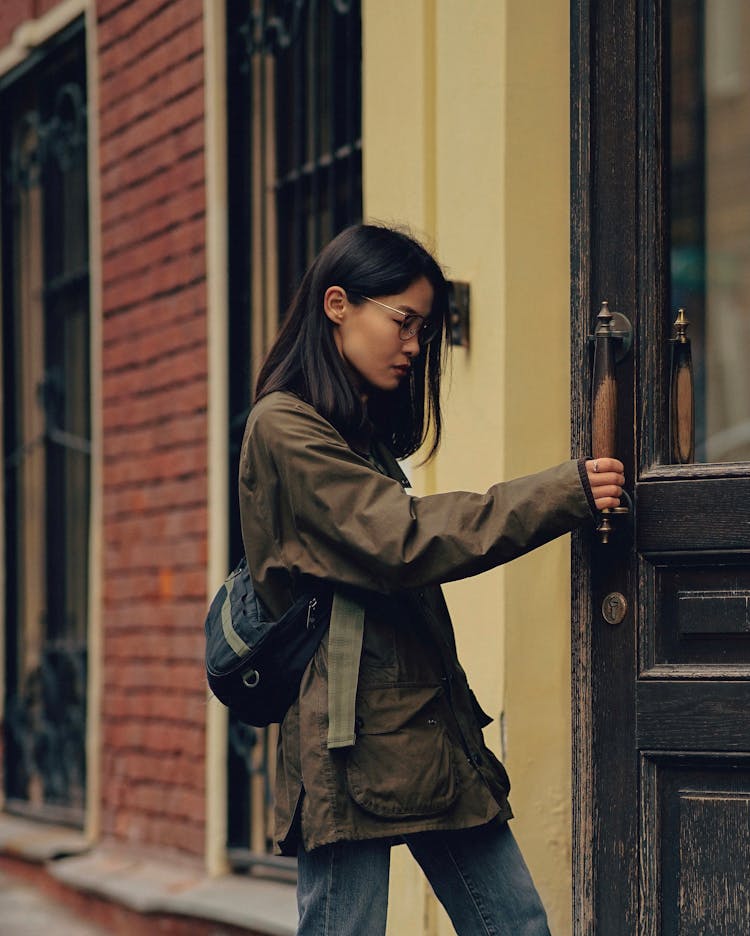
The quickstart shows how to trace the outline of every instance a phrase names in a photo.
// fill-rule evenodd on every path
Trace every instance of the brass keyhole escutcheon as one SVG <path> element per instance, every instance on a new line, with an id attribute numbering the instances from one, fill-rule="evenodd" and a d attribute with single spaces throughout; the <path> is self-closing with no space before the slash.
<path id="1" fill-rule="evenodd" d="M 620 592 L 614 592 L 607 595 L 604 599 L 602 605 L 602 613 L 604 618 L 609 624 L 614 625 L 620 624 L 626 615 L 628 606 L 626 598 Z"/>

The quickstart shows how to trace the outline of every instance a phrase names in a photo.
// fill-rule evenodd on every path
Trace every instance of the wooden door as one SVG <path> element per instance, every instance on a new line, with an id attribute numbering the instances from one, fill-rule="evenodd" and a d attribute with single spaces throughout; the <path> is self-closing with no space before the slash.
<path id="1" fill-rule="evenodd" d="M 605 545 L 588 533 L 574 540 L 573 566 L 574 798 L 574 932 L 602 936 L 748 936 L 750 929 L 750 61 L 750 5 L 744 0 L 574 0 L 572 6 L 573 442 L 576 452 L 591 451 L 592 334 L 602 300 L 633 322 L 632 349 L 615 366 L 618 395 L 617 454 L 623 461 L 634 509 Z M 695 453 L 681 454 L 671 442 L 678 420 L 690 425 L 689 400 L 684 396 L 670 428 L 671 361 L 675 353 L 672 323 L 684 305 L 693 342 Z M 625 616 L 617 621 L 612 595 L 624 598 Z"/>

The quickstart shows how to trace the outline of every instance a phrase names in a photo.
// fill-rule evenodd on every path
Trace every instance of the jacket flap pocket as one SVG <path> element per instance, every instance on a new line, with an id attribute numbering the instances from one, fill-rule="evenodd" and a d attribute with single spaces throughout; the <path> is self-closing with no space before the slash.
<path id="1" fill-rule="evenodd" d="M 359 695 L 357 702 L 357 715 L 358 735 L 372 735 L 387 734 L 397 731 L 443 693 L 442 686 L 405 686 L 369 689 Z"/>
<path id="2" fill-rule="evenodd" d="M 367 691 L 359 701 L 360 729 L 354 746 L 348 753 L 346 766 L 347 788 L 354 802 L 369 813 L 388 819 L 434 816 L 446 811 L 458 799 L 459 781 L 455 767 L 453 746 L 444 725 L 445 706 L 440 698 L 442 689 L 434 686 Z"/>

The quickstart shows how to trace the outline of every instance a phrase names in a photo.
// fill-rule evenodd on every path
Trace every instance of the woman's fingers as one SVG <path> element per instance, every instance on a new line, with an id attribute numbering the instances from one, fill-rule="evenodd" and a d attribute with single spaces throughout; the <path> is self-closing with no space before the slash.
<path id="1" fill-rule="evenodd" d="M 622 462 L 613 458 L 604 457 L 586 461 L 587 472 L 597 474 L 602 473 L 613 472 L 619 474 L 624 474 L 624 466 Z"/>
<path id="2" fill-rule="evenodd" d="M 612 472 L 602 475 L 589 475 L 589 480 L 593 492 L 599 488 L 607 486 L 618 485 L 621 487 L 624 485 L 624 475 Z"/>
<path id="3" fill-rule="evenodd" d="M 619 506 L 622 489 L 618 486 L 609 486 L 597 490 L 594 494 L 594 502 L 598 510 Z"/>
<path id="4" fill-rule="evenodd" d="M 624 466 L 619 460 L 612 458 L 599 458 L 586 461 L 587 474 L 596 508 L 601 510 L 619 505 L 624 483 Z"/>

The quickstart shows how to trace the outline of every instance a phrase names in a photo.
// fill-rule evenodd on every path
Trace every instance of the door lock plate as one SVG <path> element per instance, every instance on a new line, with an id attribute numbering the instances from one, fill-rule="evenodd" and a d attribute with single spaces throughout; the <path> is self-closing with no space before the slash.
<path id="1" fill-rule="evenodd" d="M 626 598 L 620 592 L 614 592 L 607 595 L 604 599 L 602 605 L 602 613 L 604 618 L 609 624 L 614 625 L 620 624 L 626 615 L 628 606 Z"/>

